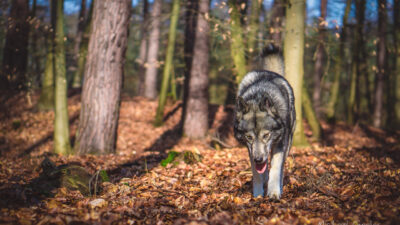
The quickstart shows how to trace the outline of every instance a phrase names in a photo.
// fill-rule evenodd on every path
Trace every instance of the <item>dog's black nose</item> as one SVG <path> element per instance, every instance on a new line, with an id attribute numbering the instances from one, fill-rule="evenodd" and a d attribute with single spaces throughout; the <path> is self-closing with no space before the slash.
<path id="1" fill-rule="evenodd" d="M 254 162 L 257 164 L 261 164 L 263 161 L 262 157 L 258 158 L 254 158 Z"/>

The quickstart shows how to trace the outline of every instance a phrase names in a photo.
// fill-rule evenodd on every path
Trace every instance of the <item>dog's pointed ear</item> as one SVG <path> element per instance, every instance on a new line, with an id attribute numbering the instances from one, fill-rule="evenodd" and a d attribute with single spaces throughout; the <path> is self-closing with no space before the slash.
<path id="1" fill-rule="evenodd" d="M 264 96 L 262 101 L 261 101 L 259 105 L 260 111 L 267 112 L 275 113 L 275 109 L 273 103 L 269 97 L 268 96 Z"/>
<path id="2" fill-rule="evenodd" d="M 236 106 L 238 111 L 243 113 L 244 114 L 248 112 L 249 112 L 249 106 L 241 96 L 238 96 L 237 101 L 237 106 Z"/>

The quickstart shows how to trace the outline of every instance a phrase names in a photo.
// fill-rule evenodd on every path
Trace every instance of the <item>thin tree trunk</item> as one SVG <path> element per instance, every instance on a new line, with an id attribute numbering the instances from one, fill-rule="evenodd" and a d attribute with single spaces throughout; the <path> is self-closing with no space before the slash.
<path id="1" fill-rule="evenodd" d="M 204 138 L 208 130 L 208 89 L 209 55 L 209 23 L 207 20 L 206 16 L 209 12 L 209 0 L 199 0 L 199 13 L 197 17 L 197 21 L 196 30 L 193 60 L 191 71 L 189 89 L 189 93 L 185 120 L 184 123 L 184 135 L 185 135 L 191 138 Z"/>
<path id="2" fill-rule="evenodd" d="M 54 34 L 52 31 L 49 35 L 47 43 L 47 51 L 45 68 L 44 75 L 42 79 L 42 88 L 40 96 L 38 103 L 38 109 L 41 111 L 53 110 L 55 101 L 54 98 L 54 40 Z"/>
<path id="3" fill-rule="evenodd" d="M 357 68 L 358 78 L 358 85 L 356 91 L 356 99 L 358 114 L 361 114 L 363 110 L 367 112 L 371 112 L 373 107 L 372 106 L 372 98 L 369 89 L 368 74 L 368 70 L 366 61 L 368 57 L 367 54 L 365 45 L 364 28 L 365 15 L 366 3 L 364 0 L 356 0 L 356 10 L 357 25 L 358 23 L 357 30 L 359 40 L 358 42 L 359 48 L 359 52 Z"/>
<path id="4" fill-rule="evenodd" d="M 69 123 L 67 99 L 67 89 L 66 70 L 65 53 L 64 40 L 65 36 L 64 35 L 63 0 L 53 0 L 52 7 L 56 6 L 56 18 L 55 35 L 54 60 L 55 80 L 55 113 L 54 136 L 54 148 L 55 152 L 62 155 L 66 155 L 71 153 L 71 150 L 69 136 Z"/>
<path id="5" fill-rule="evenodd" d="M 109 0 L 101 0 L 94 3 L 92 27 L 90 34 L 87 61 L 85 68 L 85 77 L 82 92 L 82 103 L 77 136 L 75 146 L 75 152 L 79 154 L 101 154 L 114 153 L 116 141 L 120 101 L 120 95 L 122 83 L 125 53 L 127 45 L 127 40 L 131 5 L 131 0 L 123 0 L 119 1 Z"/>
<path id="6" fill-rule="evenodd" d="M 79 53 L 80 45 L 85 28 L 85 20 L 86 4 L 86 0 L 81 0 L 81 5 L 79 14 L 78 19 L 78 24 L 75 39 L 74 51 L 74 55 L 75 59 L 78 59 L 79 57 Z"/>
<path id="7" fill-rule="evenodd" d="M 358 47 L 356 42 L 355 44 L 355 48 L 353 52 L 353 59 L 351 71 L 350 87 L 349 94 L 347 109 L 347 122 L 349 125 L 353 125 L 355 121 L 355 117 L 356 109 L 355 110 L 356 104 L 355 105 L 356 97 L 356 93 L 358 77 L 358 69 L 357 71 L 358 63 Z M 356 33 L 355 36 L 358 36 Z M 357 41 L 357 37 L 355 38 Z"/>
<path id="8" fill-rule="evenodd" d="M 40 82 L 41 78 L 41 68 L 40 57 L 38 47 L 38 31 L 36 30 L 40 29 L 40 26 L 36 26 L 41 22 L 36 16 L 37 8 L 37 0 L 33 0 L 32 5 L 31 15 L 30 16 L 32 21 L 30 30 L 31 32 L 31 45 L 32 51 L 31 55 L 32 59 L 32 65 L 34 73 L 34 78 L 31 79 L 35 81 L 35 84 Z"/>
<path id="9" fill-rule="evenodd" d="M 304 53 L 304 43 L 305 9 L 305 0 L 289 0 L 286 10 L 286 21 L 285 34 L 284 47 L 285 69 L 285 75 L 287 79 L 292 86 L 295 98 L 296 120 L 298 121 L 293 138 L 293 144 L 296 146 L 300 146 L 307 145 L 303 129 L 302 118 L 302 91 L 304 68 L 303 69 Z"/>
<path id="10" fill-rule="evenodd" d="M 246 73 L 246 61 L 244 53 L 245 53 L 245 48 L 243 40 L 243 30 L 241 26 L 241 21 L 240 17 L 241 15 L 238 8 L 237 0 L 228 0 L 228 5 L 231 11 L 230 15 L 231 35 L 231 56 L 233 60 L 236 72 L 236 82 L 238 85 Z"/>
<path id="11" fill-rule="evenodd" d="M 41 111 L 53 110 L 55 102 L 54 97 L 54 72 L 55 74 L 54 65 L 54 32 L 56 21 L 56 9 L 53 5 L 51 8 L 50 16 L 51 14 L 51 22 L 49 31 L 47 39 L 47 47 L 46 62 L 45 67 L 44 74 L 42 78 L 42 87 L 40 97 L 38 103 L 38 109 Z M 50 4 L 52 4 L 51 2 L 50 0 Z"/>
<path id="12" fill-rule="evenodd" d="M 138 95 L 140 96 L 144 96 L 145 84 L 144 85 L 145 79 L 145 64 L 147 56 L 148 44 L 148 36 L 147 32 L 148 32 L 147 28 L 148 24 L 148 0 L 143 0 L 143 18 L 141 28 L 141 39 L 139 57 L 138 61 L 139 65 L 139 73 L 138 71 L 139 76 Z"/>
<path id="13" fill-rule="evenodd" d="M 385 72 L 386 66 L 386 25 L 387 21 L 386 16 L 386 0 L 378 0 L 378 32 L 377 55 L 377 66 L 378 70 L 376 74 L 376 79 L 375 96 L 374 101 L 375 99 L 375 104 L 373 118 L 373 125 L 376 127 L 381 127 L 382 123 L 383 94 L 385 74 L 388 72 L 386 70 Z"/>
<path id="14" fill-rule="evenodd" d="M 327 1 L 329 0 L 321 0 L 320 5 L 321 3 L 320 9 L 319 28 L 318 43 L 316 51 L 316 55 L 314 67 L 314 83 L 313 96 L 312 94 L 313 99 L 313 103 L 314 109 L 318 118 L 320 117 L 320 113 L 321 83 L 321 79 L 323 75 L 324 69 L 323 60 L 324 62 L 326 52 L 324 43 L 325 41 L 326 25 L 327 5 Z"/>
<path id="15" fill-rule="evenodd" d="M 364 23 L 365 1 L 361 0 L 356 0 L 356 16 L 357 22 L 355 31 L 354 36 L 354 43 L 352 68 L 352 72 L 350 86 L 350 92 L 348 104 L 347 122 L 352 125 L 354 124 L 360 112 L 360 88 L 359 88 L 361 76 L 365 77 L 367 72 L 365 66 L 365 62 L 363 58 L 364 51 L 364 46 L 363 33 Z"/>
<path id="16" fill-rule="evenodd" d="M 395 107 L 394 107 L 397 124 L 397 126 L 400 126 L 400 0 L 394 0 L 394 8 L 393 10 L 394 14 L 393 19 L 394 17 L 394 26 L 395 30 L 394 33 L 395 39 L 394 37 L 395 43 L 395 47 L 396 65 L 395 69 L 396 73 L 395 78 Z"/>
<path id="17" fill-rule="evenodd" d="M 29 0 L 13 0 L 11 6 L 10 13 L 8 18 L 8 22 L 6 38 L 5 43 L 3 50 L 2 75 L 3 84 L 9 83 L 18 88 L 26 88 L 26 76 L 28 57 L 28 50 L 29 28 L 28 18 L 29 16 Z M 5 84 L 5 88 L 8 88 Z"/>
<path id="18" fill-rule="evenodd" d="M 351 5 L 351 0 L 346 0 L 346 5 L 345 12 L 343 17 L 342 26 L 342 30 L 340 35 L 339 52 L 338 56 L 337 56 L 335 68 L 335 73 L 333 83 L 330 92 L 330 98 L 328 103 L 326 112 L 327 116 L 328 121 L 333 121 L 335 117 L 335 111 L 339 93 L 340 81 L 340 76 L 342 73 L 342 64 L 344 56 L 344 50 L 345 46 L 344 46 L 346 39 L 346 33 L 348 16 L 350 11 Z"/>
<path id="19" fill-rule="evenodd" d="M 307 90 L 303 84 L 302 91 L 302 104 L 304 111 L 305 117 L 312 131 L 312 137 L 313 137 L 315 141 L 320 141 L 323 133 L 321 132 L 323 131 L 320 124 L 315 112 L 312 106 L 312 104 L 309 96 Z"/>
<path id="20" fill-rule="evenodd" d="M 79 45 L 79 51 L 77 61 L 77 69 L 74 75 L 73 81 L 72 83 L 72 87 L 77 88 L 81 87 L 84 76 L 85 65 L 88 48 L 89 39 L 89 35 L 91 27 L 91 20 L 93 11 L 93 7 L 95 0 L 92 0 L 89 12 L 87 17 L 85 21 L 84 22 L 84 31 L 81 37 L 81 39 Z"/>
<path id="21" fill-rule="evenodd" d="M 157 75 L 159 64 L 157 57 L 158 55 L 159 45 L 160 29 L 161 17 L 160 19 L 162 4 L 162 0 L 154 0 L 153 7 L 152 7 L 150 28 L 151 30 L 149 36 L 149 40 L 148 53 L 146 62 L 145 85 L 144 96 L 150 99 L 155 99 L 157 96 Z"/>
<path id="22" fill-rule="evenodd" d="M 253 58 L 256 54 L 257 42 L 257 36 L 259 29 L 259 20 L 262 2 L 259 0 L 251 0 L 251 7 L 250 18 L 249 31 L 247 36 L 248 38 L 247 42 L 248 46 L 247 47 L 249 54 L 249 62 L 253 62 Z"/>
<path id="23" fill-rule="evenodd" d="M 285 8 L 284 1 L 282 0 L 274 0 L 274 1 L 272 9 L 272 14 L 270 22 L 270 28 L 271 38 L 273 41 L 277 46 L 282 46 L 282 31 L 283 27 L 282 25 L 285 18 Z"/>
<path id="24" fill-rule="evenodd" d="M 154 125 L 157 126 L 161 126 L 163 123 L 163 113 L 167 95 L 171 72 L 172 63 L 174 54 L 176 34 L 179 15 L 180 4 L 180 0 L 173 0 L 172 10 L 170 24 L 167 49 L 165 63 L 163 72 L 163 76 L 161 89 L 159 98 L 159 102 L 156 114 Z"/>
<path id="25" fill-rule="evenodd" d="M 188 0 L 186 3 L 185 26 L 184 54 L 185 68 L 184 72 L 185 80 L 184 78 L 183 97 L 183 102 L 181 120 L 180 128 L 183 132 L 183 122 L 185 121 L 189 89 L 190 77 L 192 61 L 195 36 L 195 32 L 197 21 L 196 21 L 198 13 L 198 0 Z"/>

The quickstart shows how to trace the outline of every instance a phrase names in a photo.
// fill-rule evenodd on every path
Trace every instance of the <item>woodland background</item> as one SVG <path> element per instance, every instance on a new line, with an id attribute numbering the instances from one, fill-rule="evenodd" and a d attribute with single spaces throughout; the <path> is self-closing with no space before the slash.
<path id="1" fill-rule="evenodd" d="M 193 224 L 273 224 L 277 223 L 302 224 L 349 223 L 394 224 L 399 222 L 400 198 L 399 194 L 400 154 L 399 136 L 400 112 L 400 0 L 327 0 L 315 1 L 293 0 L 212 0 L 97 1 L 83 0 L 9 0 L 0 2 L 0 58 L 1 62 L 0 85 L 0 223 L 39 224 L 89 223 Z M 292 149 L 285 166 L 286 171 L 284 193 L 280 202 L 270 202 L 267 198 L 251 198 L 251 172 L 246 149 L 234 140 L 232 126 L 234 102 L 238 83 L 249 70 L 261 68 L 260 53 L 270 42 L 282 48 L 285 61 L 285 74 L 295 92 L 297 125 Z"/>

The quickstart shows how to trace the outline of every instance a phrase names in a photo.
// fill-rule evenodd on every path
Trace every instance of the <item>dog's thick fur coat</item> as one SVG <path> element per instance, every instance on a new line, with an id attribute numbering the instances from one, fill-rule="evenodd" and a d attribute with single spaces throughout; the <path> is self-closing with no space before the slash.
<path id="1" fill-rule="evenodd" d="M 241 82 L 238 89 L 235 112 L 234 128 L 235 136 L 241 143 L 247 146 L 253 174 L 253 197 L 264 196 L 264 185 L 268 180 L 268 188 L 267 195 L 273 199 L 280 199 L 282 192 L 284 163 L 292 143 L 292 139 L 296 121 L 295 115 L 294 98 L 292 88 L 283 76 L 284 70 L 283 60 L 280 49 L 271 44 L 261 53 L 264 60 L 264 70 L 253 71 L 248 73 Z M 271 167 L 268 174 L 268 159 L 271 154 Z"/>

